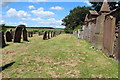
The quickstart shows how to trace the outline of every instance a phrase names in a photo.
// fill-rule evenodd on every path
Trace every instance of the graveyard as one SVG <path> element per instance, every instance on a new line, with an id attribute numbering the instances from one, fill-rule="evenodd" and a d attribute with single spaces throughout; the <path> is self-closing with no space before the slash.
<path id="1" fill-rule="evenodd" d="M 41 4 L 42 7 L 35 3 L 37 7 L 33 6 L 33 3 L 27 3 L 29 5 L 26 9 L 26 3 L 23 2 L 23 7 L 14 9 L 15 5 L 12 5 L 10 9 L 6 8 L 6 11 L 3 10 L 3 14 L 7 13 L 4 16 L 5 20 L 18 21 L 20 20 L 25 22 L 18 22 L 19 24 L 14 23 L 15 27 L 11 22 L 7 22 L 4 24 L 0 24 L 0 50 L 2 54 L 0 57 L 0 77 L 4 79 L 13 78 L 25 78 L 25 80 L 28 78 L 54 78 L 52 79 L 63 78 L 75 78 L 88 80 L 89 79 L 91 80 L 100 78 L 101 80 L 108 79 L 118 79 L 120 75 L 119 76 L 120 52 L 120 2 L 109 2 L 107 0 L 103 0 L 102 2 L 89 2 L 89 6 L 85 4 L 81 6 L 77 3 L 73 4 L 69 2 L 70 8 L 66 7 L 66 3 L 63 3 L 64 8 L 59 6 L 53 7 L 44 6 L 50 4 L 48 5 L 54 6 L 50 3 L 45 3 L 45 5 Z M 15 3 L 15 4 L 20 6 L 21 3 Z M 86 2 L 80 2 L 81 5 Z M 57 4 L 62 5 L 62 3 L 54 3 Z M 75 7 L 75 4 L 80 6 Z M 65 11 L 65 7 L 66 9 L 68 11 Z M 60 14 L 60 10 L 61 12 L 63 14 Z M 5 22 L 4 20 L 0 22 Z M 28 13 L 27 11 L 28 8 Z"/>
<path id="2" fill-rule="evenodd" d="M 118 64 L 112 59 L 107 57 L 100 51 L 94 50 L 91 48 L 91 44 L 85 41 L 79 40 L 72 34 L 63 34 L 65 33 L 61 34 L 48 40 L 43 40 L 43 35 L 39 36 L 37 35 L 39 34 L 34 34 L 33 37 L 28 37 L 29 42 L 21 40 L 21 43 L 19 43 L 7 42 L 8 46 L 4 47 L 2 50 L 2 65 L 0 66 L 4 66 L 10 64 L 12 64 L 10 66 L 2 70 L 2 77 L 5 78 L 117 78 L 118 76 L 118 67 L 117 69 Z"/>

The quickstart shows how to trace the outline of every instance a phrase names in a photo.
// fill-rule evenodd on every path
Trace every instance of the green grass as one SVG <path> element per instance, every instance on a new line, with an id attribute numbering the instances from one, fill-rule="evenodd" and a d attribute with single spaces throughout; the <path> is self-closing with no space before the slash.
<path id="1" fill-rule="evenodd" d="M 42 40 L 42 36 L 39 36 L 35 35 L 34 37 L 30 38 L 29 37 L 30 42 L 14 43 L 11 42 L 9 46 L 8 46 L 1 50 L 3 50 L 3 65 L 7 64 L 11 62 L 15 61 L 15 64 L 14 64 L 10 67 L 1 72 L 3 73 L 2 74 L 3 78 L 16 78 L 14 77 L 21 78 L 118 78 L 118 66 L 117 62 L 105 56 L 102 52 L 94 50 L 90 48 L 91 44 L 83 40 L 79 40 L 71 34 L 62 34 L 58 36 L 48 40 Z"/>

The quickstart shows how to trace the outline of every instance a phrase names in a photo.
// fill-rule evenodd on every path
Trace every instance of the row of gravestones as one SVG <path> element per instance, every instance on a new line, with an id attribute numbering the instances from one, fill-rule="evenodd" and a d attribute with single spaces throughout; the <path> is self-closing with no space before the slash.
<path id="1" fill-rule="evenodd" d="M 5 37 L 6 35 L 6 42 L 12 42 L 12 38 L 14 41 L 15 42 L 19 42 L 20 44 L 21 40 L 22 32 L 23 34 L 23 41 L 28 41 L 28 37 L 33 37 L 33 34 L 36 34 L 37 31 L 31 31 L 27 32 L 26 27 L 25 25 L 20 25 L 18 26 L 17 26 L 15 31 L 12 31 L 12 29 L 9 31 L 7 31 Z M 39 36 L 43 34 L 43 40 L 46 40 L 56 36 L 57 35 L 61 34 L 61 32 L 59 31 L 39 31 L 38 34 Z M 1 31 L 0 32 L 0 40 L 1 44 L 0 42 L 0 47 L 2 47 L 2 48 L 6 46 L 4 35 L 5 32 Z M 28 36 L 27 34 L 28 32 Z"/>
<path id="2" fill-rule="evenodd" d="M 45 40 L 49 39 L 53 37 L 57 37 L 56 36 L 61 34 L 61 32 L 59 31 L 44 31 L 43 40 Z"/>
<path id="3" fill-rule="evenodd" d="M 21 25 L 17 26 L 15 31 L 12 31 L 12 28 L 11 30 L 6 32 L 6 35 L 5 32 L 1 31 L 0 32 L 0 38 L 1 44 L 0 42 L 0 47 L 2 47 L 2 48 L 6 46 L 4 35 L 5 33 L 6 41 L 7 42 L 12 42 L 12 38 L 14 41 L 15 42 L 19 42 L 20 44 L 21 40 L 21 36 L 23 31 L 23 41 L 28 41 L 27 35 L 27 31 L 25 25 Z"/>

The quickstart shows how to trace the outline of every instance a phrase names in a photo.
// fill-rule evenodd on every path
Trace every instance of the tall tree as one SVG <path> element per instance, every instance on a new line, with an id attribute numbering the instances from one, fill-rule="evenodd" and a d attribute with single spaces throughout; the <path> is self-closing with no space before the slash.
<path id="1" fill-rule="evenodd" d="M 65 32 L 69 32 L 73 30 L 80 25 L 83 25 L 84 24 L 84 20 L 86 15 L 91 8 L 92 7 L 87 7 L 83 6 L 85 7 L 78 7 L 80 6 L 77 7 L 72 10 L 71 9 L 69 15 L 68 15 L 61 21 L 63 22 L 62 25 L 66 26 L 65 31 Z"/>
<path id="2" fill-rule="evenodd" d="M 102 5 L 104 0 L 99 0 L 102 2 L 97 1 L 99 2 L 93 2 L 93 0 L 89 0 L 92 5 L 93 9 L 97 11 L 100 11 Z M 109 3 L 110 10 L 116 9 L 118 6 L 115 5 L 119 3 L 115 1 L 117 0 L 113 0 L 112 2 L 109 2 L 109 0 L 108 1 L 108 5 Z"/>

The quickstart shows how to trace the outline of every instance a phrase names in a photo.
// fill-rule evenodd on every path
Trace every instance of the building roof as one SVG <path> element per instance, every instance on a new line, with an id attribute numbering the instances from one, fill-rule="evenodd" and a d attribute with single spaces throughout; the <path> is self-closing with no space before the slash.
<path id="1" fill-rule="evenodd" d="M 96 12 L 98 11 L 89 10 L 90 14 L 93 15 L 100 15 Z"/>
<path id="2" fill-rule="evenodd" d="M 104 1 L 100 10 L 100 12 L 103 11 L 108 11 L 109 13 L 110 10 L 109 5 L 107 1 L 108 0 L 104 0 Z"/>

